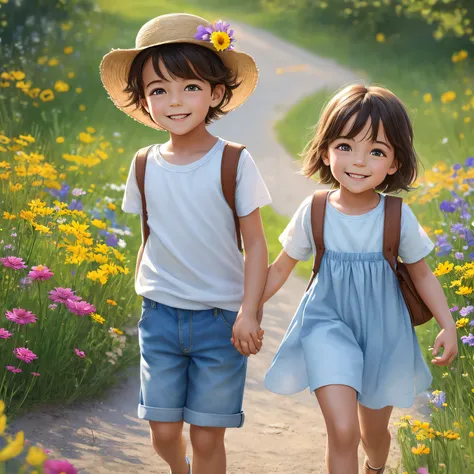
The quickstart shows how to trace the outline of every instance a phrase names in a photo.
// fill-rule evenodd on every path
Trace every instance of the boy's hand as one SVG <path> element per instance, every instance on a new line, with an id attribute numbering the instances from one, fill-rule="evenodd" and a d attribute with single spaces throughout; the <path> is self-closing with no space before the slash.
<path id="1" fill-rule="evenodd" d="M 443 347 L 443 353 L 440 357 L 436 357 L 431 361 L 434 365 L 443 366 L 449 365 L 454 359 L 458 352 L 458 343 L 456 330 L 456 326 L 453 325 L 448 328 L 441 330 L 436 338 L 433 348 L 432 354 L 435 356 L 439 353 L 440 348 Z"/>
<path id="2" fill-rule="evenodd" d="M 235 323 L 233 327 L 231 342 L 241 355 L 249 356 L 252 354 L 257 354 L 260 350 L 263 344 L 263 336 L 264 332 L 261 328 L 254 314 L 239 312 Z"/>

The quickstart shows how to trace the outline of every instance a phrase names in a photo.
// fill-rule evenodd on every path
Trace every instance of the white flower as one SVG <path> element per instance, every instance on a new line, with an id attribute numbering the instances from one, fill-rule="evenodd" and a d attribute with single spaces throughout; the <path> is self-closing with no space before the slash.
<path id="1" fill-rule="evenodd" d="M 124 248 L 126 247 L 126 243 L 123 239 L 119 239 L 118 244 L 118 245 L 120 248 Z"/>
<path id="2" fill-rule="evenodd" d="M 444 144 L 448 143 L 448 138 L 446 137 L 445 136 L 442 140 L 442 144 Z"/>

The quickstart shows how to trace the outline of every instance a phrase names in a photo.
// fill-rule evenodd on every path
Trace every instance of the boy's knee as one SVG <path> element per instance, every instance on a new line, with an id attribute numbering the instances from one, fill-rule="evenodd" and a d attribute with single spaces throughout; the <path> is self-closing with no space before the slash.
<path id="1" fill-rule="evenodd" d="M 149 421 L 151 431 L 154 442 L 161 444 L 166 444 L 174 442 L 180 439 L 182 435 L 183 422 L 173 423 L 167 423 L 161 422 Z"/>
<path id="2" fill-rule="evenodd" d="M 192 425 L 190 431 L 190 437 L 193 451 L 198 453 L 201 456 L 212 455 L 213 452 L 224 444 L 225 428 L 221 428 L 201 427 Z"/>

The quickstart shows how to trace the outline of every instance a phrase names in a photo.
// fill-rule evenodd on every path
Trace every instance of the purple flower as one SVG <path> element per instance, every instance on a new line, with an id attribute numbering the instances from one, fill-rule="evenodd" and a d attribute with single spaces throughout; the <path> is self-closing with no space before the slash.
<path id="1" fill-rule="evenodd" d="M 230 28 L 230 24 L 224 21 L 220 20 L 215 23 L 216 24 L 209 27 L 201 25 L 197 26 L 197 32 L 194 38 L 198 40 L 207 41 L 211 41 L 212 34 L 215 32 L 219 32 L 226 33 L 228 36 L 230 41 L 230 45 L 226 48 L 221 49 L 216 46 L 216 49 L 224 51 L 230 50 L 234 50 L 234 42 L 236 41 L 234 37 L 234 30 Z"/>
<path id="2" fill-rule="evenodd" d="M 4 250 L 9 250 L 13 248 L 13 245 L 11 244 L 6 245 L 4 246 Z"/>
<path id="3" fill-rule="evenodd" d="M 466 159 L 465 164 L 466 167 L 470 167 L 474 166 L 474 157 L 470 157 Z"/>
<path id="4" fill-rule="evenodd" d="M 106 243 L 107 245 L 111 247 L 116 247 L 118 244 L 118 238 L 115 234 L 111 233 L 107 236 Z"/>
<path id="5" fill-rule="evenodd" d="M 21 325 L 24 325 L 36 322 L 37 320 L 36 316 L 32 312 L 25 309 L 19 308 L 15 308 L 11 311 L 6 311 L 6 318 L 11 321 Z"/>
<path id="6" fill-rule="evenodd" d="M 85 352 L 78 350 L 80 349 L 75 348 L 74 350 L 77 356 L 81 358 L 85 358 Z"/>
<path id="7" fill-rule="evenodd" d="M 455 164 L 454 166 L 453 164 L 453 169 L 456 171 L 462 168 L 462 165 L 460 164 Z"/>
<path id="8" fill-rule="evenodd" d="M 28 364 L 32 362 L 33 360 L 38 359 L 37 355 L 27 348 L 22 347 L 20 348 L 15 348 L 13 352 L 16 357 L 21 360 Z"/>
<path id="9" fill-rule="evenodd" d="M 48 298 L 52 300 L 53 302 L 58 303 L 66 303 L 68 300 L 77 301 L 81 300 L 81 298 L 73 293 L 75 293 L 71 288 L 56 287 L 55 289 L 50 291 Z"/>
<path id="10" fill-rule="evenodd" d="M 10 338 L 13 334 L 6 330 L 7 329 L 1 328 L 0 329 L 0 339 L 6 339 Z"/>
<path id="11" fill-rule="evenodd" d="M 60 190 L 54 189 L 45 189 L 53 196 L 59 198 L 60 201 L 64 202 L 67 198 L 70 190 L 70 186 L 65 183 L 63 183 L 61 188 Z"/>
<path id="12" fill-rule="evenodd" d="M 454 312 L 459 310 L 459 307 L 457 306 L 453 306 L 455 307 L 450 308 L 450 312 Z"/>
<path id="13" fill-rule="evenodd" d="M 51 304 L 47 307 L 49 307 L 49 309 L 53 310 L 57 308 L 57 304 L 53 304 L 55 303 Z"/>
<path id="14" fill-rule="evenodd" d="M 66 302 L 66 306 L 68 310 L 77 315 L 82 317 L 87 315 L 93 312 L 96 312 L 96 308 L 92 305 L 84 301 L 67 300 Z"/>
<path id="15" fill-rule="evenodd" d="M 446 400 L 446 393 L 438 390 L 433 392 L 432 391 L 432 395 L 429 398 L 430 403 L 434 405 L 435 407 L 439 409 L 443 408 L 443 404 L 444 404 Z"/>
<path id="16" fill-rule="evenodd" d="M 457 206 L 453 203 L 449 201 L 443 201 L 440 205 L 440 210 L 446 213 L 450 213 L 454 212 L 457 208 Z"/>
<path id="17" fill-rule="evenodd" d="M 464 258 L 464 254 L 461 252 L 456 252 L 455 254 L 455 258 L 458 260 L 463 260 Z"/>
<path id="18" fill-rule="evenodd" d="M 19 283 L 22 288 L 23 289 L 28 286 L 30 286 L 33 282 L 33 280 L 28 276 L 23 278 L 21 278 Z"/>
<path id="19" fill-rule="evenodd" d="M 470 346 L 474 346 L 474 334 L 473 336 L 470 332 L 468 336 L 463 336 L 462 335 L 461 340 L 464 344 L 468 344 Z"/>
<path id="20" fill-rule="evenodd" d="M 460 311 L 460 315 L 463 317 L 467 317 L 470 313 L 474 311 L 474 306 L 468 305 L 470 306 L 463 307 Z"/>
<path id="21" fill-rule="evenodd" d="M 44 474 L 77 474 L 78 472 L 76 468 L 72 464 L 65 460 L 48 460 L 43 464 Z"/>
<path id="22" fill-rule="evenodd" d="M 6 366 L 6 369 L 11 372 L 14 373 L 21 373 L 22 371 L 23 370 L 14 366 Z"/>
<path id="23" fill-rule="evenodd" d="M 74 210 L 81 211 L 83 210 L 83 205 L 81 201 L 82 200 L 79 200 L 73 199 L 70 204 L 69 207 L 70 210 Z"/>

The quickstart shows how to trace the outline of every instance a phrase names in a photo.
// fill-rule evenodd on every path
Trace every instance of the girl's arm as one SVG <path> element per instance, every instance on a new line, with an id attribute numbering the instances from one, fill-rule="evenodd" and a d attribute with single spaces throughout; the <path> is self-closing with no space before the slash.
<path id="1" fill-rule="evenodd" d="M 268 271 L 267 279 L 260 306 L 262 306 L 267 301 L 281 288 L 288 278 L 298 261 L 289 256 L 283 249 L 274 262 L 269 266 Z"/>
<path id="2" fill-rule="evenodd" d="M 441 357 L 435 357 L 432 361 L 433 364 L 442 366 L 450 364 L 458 352 L 458 344 L 455 323 L 451 315 L 447 301 L 442 288 L 438 280 L 424 259 L 412 264 L 406 264 L 408 271 L 419 294 L 433 315 L 441 329 L 436 339 L 433 349 L 433 356 L 437 355 L 442 346 L 444 351 Z"/>

